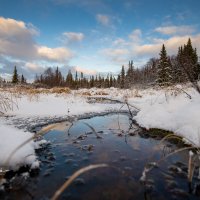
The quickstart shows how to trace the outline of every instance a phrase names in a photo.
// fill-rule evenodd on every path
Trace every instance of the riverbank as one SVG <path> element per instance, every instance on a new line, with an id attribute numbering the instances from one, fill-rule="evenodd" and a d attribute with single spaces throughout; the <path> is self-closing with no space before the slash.
<path id="1" fill-rule="evenodd" d="M 194 145 L 200 146 L 200 96 L 192 87 L 184 85 L 186 86 L 178 86 L 174 88 L 161 89 L 157 88 L 141 89 L 118 89 L 114 88 L 106 89 L 98 89 L 94 88 L 90 89 L 83 89 L 74 91 L 70 91 L 67 93 L 57 93 L 39 90 L 36 92 L 29 93 L 25 91 L 15 94 L 13 92 L 15 103 L 12 110 L 8 110 L 0 119 L 2 126 L 0 128 L 0 136 L 2 143 L 0 146 L 0 165 L 3 165 L 5 161 L 5 152 L 11 152 L 27 139 L 24 137 L 18 137 L 23 135 L 32 137 L 33 133 L 30 133 L 33 127 L 42 126 L 51 123 L 67 120 L 75 120 L 76 116 L 97 114 L 104 113 L 124 111 L 128 111 L 127 104 L 128 103 L 132 112 L 139 112 L 133 118 L 140 126 L 147 129 L 156 128 L 174 132 L 176 134 L 183 137 L 190 143 Z M 30 166 L 30 161 L 26 159 L 30 152 L 23 146 L 20 150 L 23 152 L 20 157 L 14 154 L 11 162 L 13 167 L 29 164 Z M 33 163 L 37 161 L 35 153 L 35 148 L 32 141 L 27 144 L 31 150 L 31 155 L 33 155 Z M 123 103 L 116 103 L 105 101 L 105 98 L 119 101 Z M 15 146 L 11 141 L 16 141 Z M 1 93 L 5 93 L 5 91 L 1 91 Z M 11 139 L 10 135 L 12 135 L 12 140 Z"/>

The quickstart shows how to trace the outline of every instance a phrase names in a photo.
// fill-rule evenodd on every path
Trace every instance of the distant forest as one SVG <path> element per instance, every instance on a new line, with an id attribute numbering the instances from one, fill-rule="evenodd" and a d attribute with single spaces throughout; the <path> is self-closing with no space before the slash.
<path id="1" fill-rule="evenodd" d="M 178 48 L 178 51 L 176 55 L 170 56 L 167 55 L 167 51 L 164 44 L 161 48 L 159 58 L 152 58 L 141 68 L 136 68 L 133 63 L 133 61 L 129 61 L 127 71 L 123 65 L 120 73 L 117 77 L 109 73 L 106 77 L 100 75 L 92 76 L 86 78 L 82 72 L 80 73 L 77 72 L 73 75 L 70 69 L 67 75 L 63 76 L 58 67 L 54 70 L 51 68 L 46 69 L 41 75 L 36 75 L 34 83 L 42 86 L 53 87 L 68 87 L 72 89 L 87 88 L 95 87 L 100 88 L 107 88 L 111 87 L 124 88 L 130 88 L 136 84 L 149 85 L 169 86 L 174 84 L 187 82 L 190 81 L 195 85 L 200 78 L 200 64 L 198 61 L 198 57 L 196 48 L 193 48 L 192 43 L 189 37 L 187 44 L 184 45 Z M 26 79 L 22 76 L 20 80 L 17 78 L 18 76 L 16 73 L 16 68 L 15 66 L 12 82 L 16 83 L 20 82 L 25 83 Z"/>

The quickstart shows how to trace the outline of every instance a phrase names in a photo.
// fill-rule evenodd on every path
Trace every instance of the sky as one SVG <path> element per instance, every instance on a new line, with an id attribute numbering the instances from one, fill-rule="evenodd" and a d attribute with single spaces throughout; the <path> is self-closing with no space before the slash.
<path id="1" fill-rule="evenodd" d="M 40 74 L 48 67 L 59 67 L 64 74 L 70 69 L 76 70 L 85 74 L 95 74 L 101 72 L 109 72 L 116 73 L 120 71 L 122 65 L 127 65 L 129 60 L 133 60 L 135 67 L 142 67 L 152 57 L 158 57 L 162 44 L 165 44 L 168 54 L 171 55 L 176 54 L 178 47 L 186 43 L 190 36 L 193 46 L 197 48 L 197 51 L 200 56 L 200 23 L 199 25 L 200 14 L 199 10 L 200 6 L 200 0 L 170 0 L 166 1 L 160 0 L 11 0 L 0 0 L 0 76 L 9 79 L 12 75 L 14 66 L 17 66 L 18 73 L 23 74 L 29 80 L 33 80 L 36 73 Z"/>

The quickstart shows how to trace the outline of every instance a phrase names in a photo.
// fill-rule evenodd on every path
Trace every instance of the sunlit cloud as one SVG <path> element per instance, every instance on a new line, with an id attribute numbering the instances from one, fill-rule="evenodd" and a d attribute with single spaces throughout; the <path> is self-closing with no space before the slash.
<path id="1" fill-rule="evenodd" d="M 122 64 L 127 61 L 127 56 L 129 53 L 130 52 L 126 49 L 120 49 L 110 48 L 106 48 L 108 49 L 104 49 L 101 51 L 101 55 L 102 53 L 105 57 L 106 56 L 107 59 L 112 61 L 113 62 L 117 64 Z"/>
<path id="2" fill-rule="evenodd" d="M 14 59 L 29 60 L 34 60 L 38 61 L 41 60 L 45 61 L 64 62 L 68 62 L 73 56 L 74 55 L 70 49 L 63 47 L 52 48 L 45 46 L 41 46 L 35 42 L 34 37 L 39 35 L 39 31 L 31 24 L 26 25 L 23 21 L 19 21 L 12 19 L 0 17 L 0 55 L 8 56 L 9 57 Z M 82 39 L 83 35 L 79 34 L 80 35 L 75 35 L 71 34 L 70 39 L 78 39 L 78 40 Z"/>
<path id="3" fill-rule="evenodd" d="M 26 64 L 25 62 L 25 70 L 38 73 L 39 72 L 43 72 L 44 70 L 44 68 L 40 65 L 42 64 L 34 63 L 27 62 Z"/>
<path id="4" fill-rule="evenodd" d="M 155 31 L 162 34 L 167 35 L 180 35 L 191 34 L 195 32 L 196 30 L 194 26 L 189 26 L 183 25 L 181 26 L 167 26 L 159 27 L 155 28 Z"/>
<path id="5" fill-rule="evenodd" d="M 0 17 L 0 54 L 21 59 L 33 59 L 37 57 L 37 49 L 36 44 L 33 37 L 38 31 L 33 28 L 33 26 L 31 26 L 30 30 L 29 27 L 23 22 L 12 19 Z"/>
<path id="6" fill-rule="evenodd" d="M 61 62 L 66 62 L 73 57 L 73 53 L 68 49 L 63 47 L 54 48 L 50 48 L 45 46 L 41 46 L 39 47 L 38 48 L 38 54 L 41 58 L 42 59 L 52 61 L 59 62 L 63 63 Z"/>
<path id="7" fill-rule="evenodd" d="M 167 51 L 169 55 L 172 55 L 177 53 L 178 47 L 182 46 L 187 43 L 189 37 L 190 38 L 191 38 L 194 48 L 195 46 L 200 54 L 200 34 L 197 34 L 197 35 L 190 36 L 192 35 L 179 36 L 175 36 L 168 39 L 162 39 L 158 40 L 158 38 L 155 43 L 146 44 L 142 45 L 135 46 L 132 52 L 132 54 L 134 54 L 138 56 L 146 56 L 151 57 L 149 56 L 154 56 L 158 57 L 162 44 L 165 44 Z"/>
<path id="8" fill-rule="evenodd" d="M 4 76 L 9 73 L 12 73 L 14 65 L 18 67 L 19 72 L 30 78 L 33 78 L 33 73 L 41 73 L 44 69 L 41 63 L 48 65 L 52 65 L 56 64 L 63 65 L 68 63 L 74 56 L 74 54 L 71 49 L 64 47 L 57 47 L 53 48 L 43 45 L 43 46 L 39 44 L 35 41 L 35 37 L 39 37 L 40 34 L 38 29 L 33 25 L 31 23 L 27 24 L 24 22 L 13 19 L 0 17 L 0 55 L 1 71 L 1 75 Z M 80 35 L 76 35 L 77 37 L 71 35 L 71 39 L 75 39 L 79 40 L 84 36 Z"/>
<path id="9" fill-rule="evenodd" d="M 61 41 L 68 44 L 69 43 L 77 42 L 81 42 L 84 38 L 85 37 L 83 33 L 79 32 L 65 32 L 63 33 L 62 34 Z"/>
<path id="10" fill-rule="evenodd" d="M 137 29 L 133 30 L 131 34 L 130 33 L 129 38 L 132 42 L 137 43 L 141 41 L 142 33 L 140 29 Z"/>

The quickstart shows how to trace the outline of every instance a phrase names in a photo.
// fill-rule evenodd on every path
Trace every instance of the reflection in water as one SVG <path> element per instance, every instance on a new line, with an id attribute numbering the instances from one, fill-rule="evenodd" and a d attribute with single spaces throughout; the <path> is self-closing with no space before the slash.
<path id="1" fill-rule="evenodd" d="M 158 147 L 159 140 L 151 138 L 141 137 L 137 132 L 137 128 L 131 124 L 127 115 L 119 114 L 109 115 L 79 120 L 73 123 L 72 127 L 68 122 L 59 124 L 44 137 L 52 142 L 42 150 L 37 153 L 41 161 L 41 166 L 40 170 L 29 173 L 30 177 L 26 179 L 25 184 L 15 190 L 9 186 L 5 193 L 0 193 L 1 199 L 44 199 L 52 197 L 54 193 L 69 177 L 69 176 L 82 167 L 93 164 L 105 163 L 112 167 L 100 169 L 85 173 L 75 180 L 72 184 L 63 194 L 61 199 L 79 199 L 96 200 L 141 199 L 198 199 L 197 195 L 188 192 L 187 177 L 187 166 L 188 152 L 183 152 L 168 158 L 157 167 L 148 173 L 145 184 L 140 182 L 143 170 L 147 163 L 156 161 L 177 147 L 167 142 Z M 22 175 L 19 173 L 11 179 L 13 175 L 8 178 L 12 184 Z M 197 174 L 195 174 L 195 183 L 198 183 Z M 67 127 L 70 127 L 69 132 Z"/>

